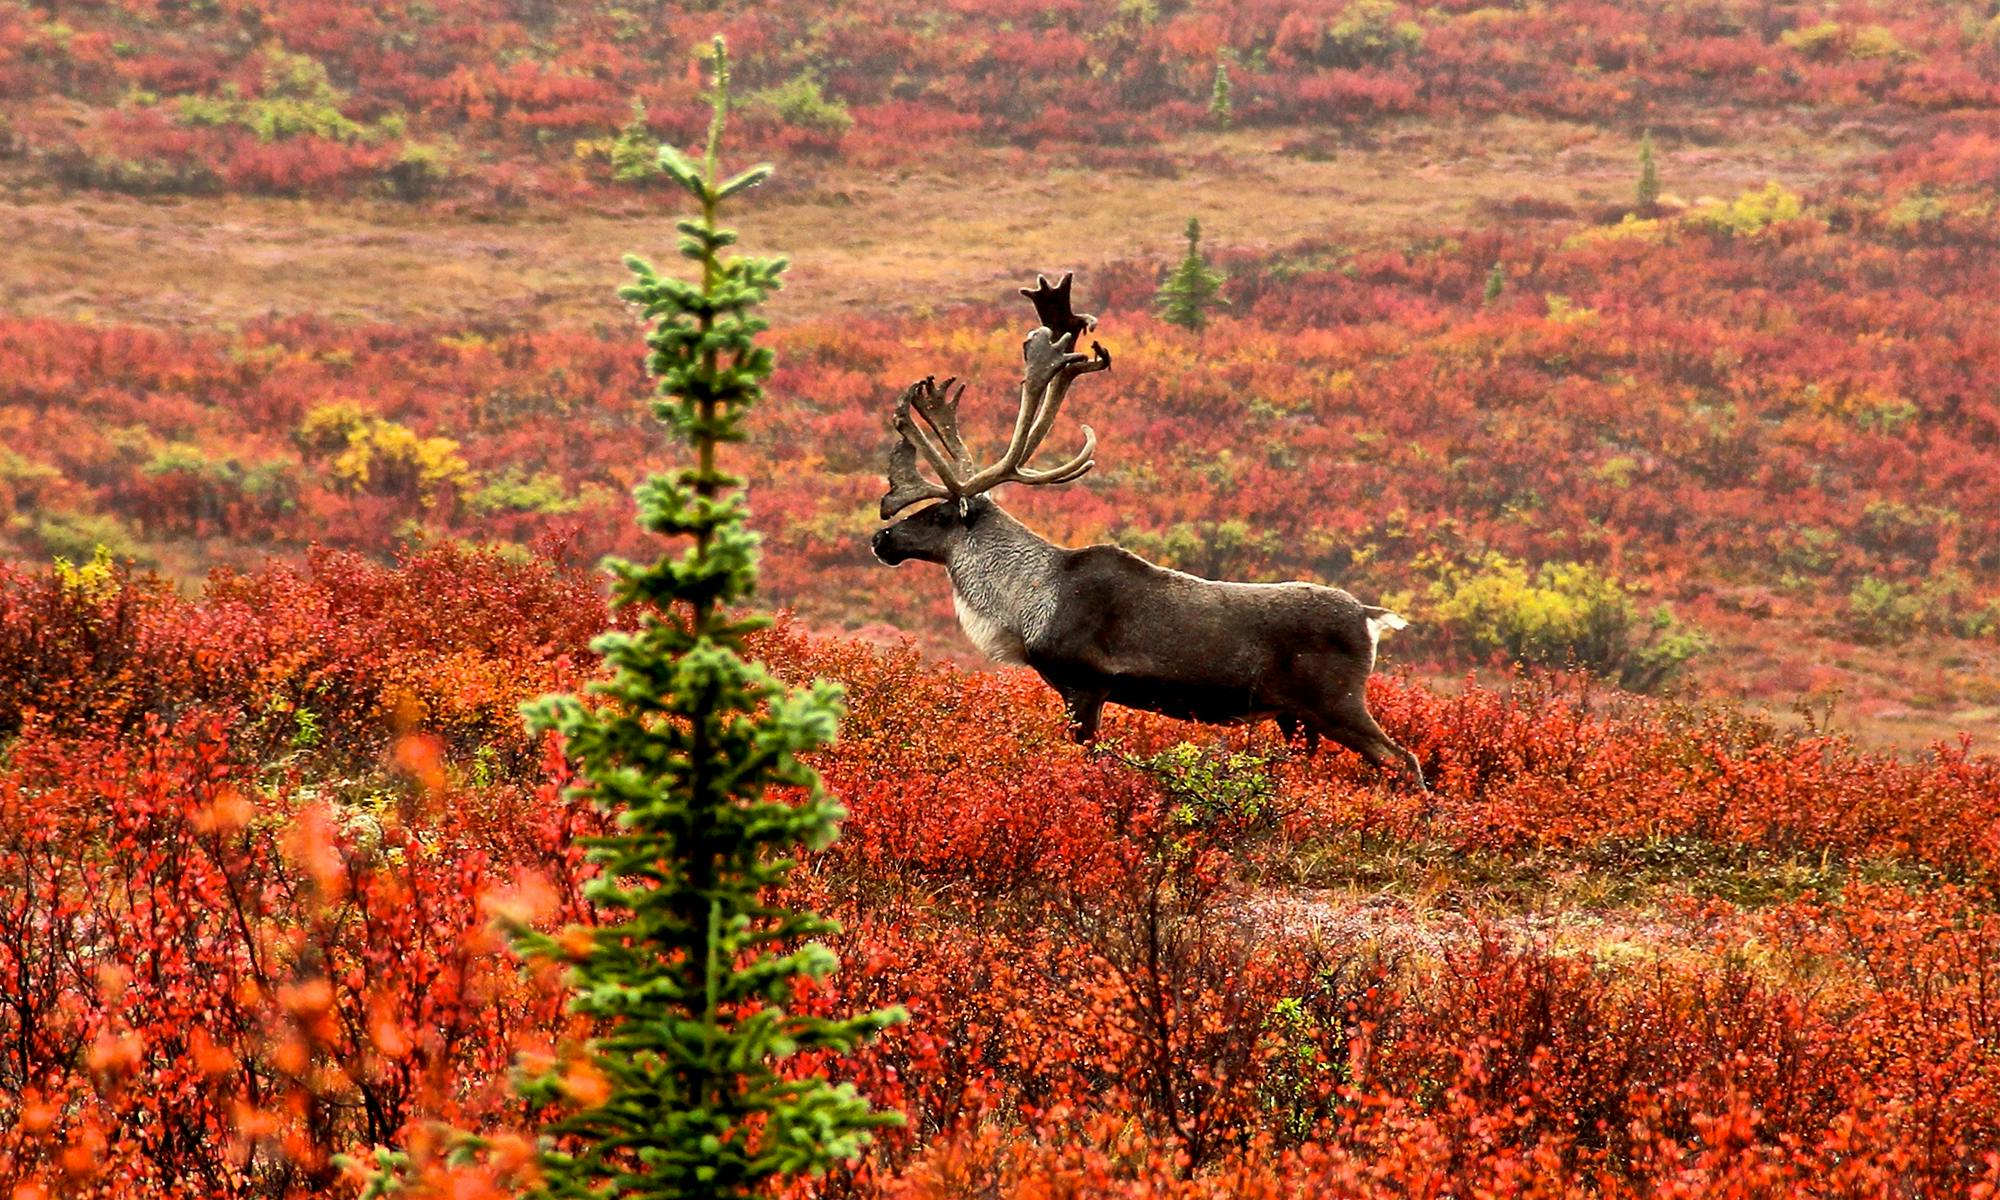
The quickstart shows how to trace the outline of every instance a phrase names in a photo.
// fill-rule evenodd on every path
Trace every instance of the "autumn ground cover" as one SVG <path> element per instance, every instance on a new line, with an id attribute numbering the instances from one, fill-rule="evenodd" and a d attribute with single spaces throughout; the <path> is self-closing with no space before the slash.
<path id="1" fill-rule="evenodd" d="M 939 12 L 925 35 L 959 69 L 921 76 L 900 67 L 909 30 L 854 10 L 828 22 L 777 4 L 732 18 L 748 87 L 739 132 L 785 161 L 784 183 L 750 212 L 767 243 L 802 260 L 777 308 L 788 343 L 785 467 L 767 472 L 760 521 L 783 549 L 769 594 L 823 626 L 892 621 L 944 651 L 957 645 L 938 590 L 884 584 L 860 551 L 883 378 L 932 370 L 1007 373 L 1003 316 L 1017 261 L 1082 268 L 1135 350 L 1120 368 L 1120 441 L 1077 503 L 1023 506 L 1058 538 L 1116 537 L 1195 571 L 1328 578 L 1420 611 L 1425 631 L 1396 650 L 1436 681 L 1507 659 L 1584 660 L 1632 685 L 1669 686 L 1662 664 L 1706 638 L 1678 684 L 1848 725 L 1876 744 L 1917 748 L 2000 713 L 1990 546 L 1991 420 L 1982 397 L 1991 235 L 1990 22 L 1946 7 L 1414 8 L 1357 0 L 1319 9 L 1130 6 L 1080 29 L 1062 10 Z M 645 248 L 663 235 L 643 149 L 695 128 L 697 79 L 658 71 L 693 28 L 593 6 L 443 5 L 335 15 L 288 2 L 211 8 L 114 4 L 60 14 L 2 7 L 8 249 L 0 551 L 83 560 L 99 542 L 183 580 L 320 542 L 375 552 L 437 536 L 525 544 L 559 528 L 591 555 L 622 537 L 622 495 L 646 469 L 610 247 Z M 1217 328 L 1196 338 L 1149 319 L 1150 290 L 1184 215 L 1201 216 L 1233 276 Z M 1561 590 L 1625 591 L 1633 650 L 1499 628 Z M 1664 207 L 1633 204 L 1634 148 L 1652 130 L 1665 168 Z M 1262 467 L 1243 459 L 1242 440 L 1274 446 Z"/>
<path id="2" fill-rule="evenodd" d="M 646 13 L 592 4 L 114 3 L 0 9 L 0 712 L 0 1191 L 19 1197 L 352 1195 L 335 1158 L 383 1144 L 434 1152 L 433 1121 L 493 1132 L 495 1156 L 460 1182 L 471 1196 L 524 1163 L 535 1118 L 507 1086 L 512 1063 L 555 1063 L 590 1091 L 549 971 L 522 971 L 491 922 L 589 920 L 576 841 L 598 818 L 558 797 L 570 768 L 520 727 L 518 702 L 587 680 L 606 612 L 595 560 L 634 549 L 629 489 L 660 462 L 632 320 L 608 297 L 620 249 L 657 250 L 668 211 L 635 162 L 698 127 L 698 78 L 665 69 L 722 23 L 744 60 L 746 139 L 782 161 L 781 184 L 743 212 L 748 240 L 800 259 L 776 305 L 779 367 L 744 470 L 766 549 L 763 596 L 797 614 L 757 647 L 788 678 L 842 681 L 850 717 L 818 764 L 851 818 L 789 896 L 844 923 L 824 1012 L 904 1003 L 914 1019 L 832 1071 L 911 1118 L 861 1165 L 798 1192 L 826 1196 L 1991 1195 L 2000 1184 L 2000 926 L 1994 893 L 2000 819 L 2000 532 L 1993 18 L 1976 5 L 1229 4 L 933 8 L 927 26 L 854 4 Z M 1072 266 L 1118 360 L 1107 387 L 1072 402 L 1106 447 L 1084 485 L 1007 502 L 1059 541 L 1113 538 L 1192 571 L 1335 581 L 1411 614 L 1371 702 L 1438 785 L 1418 797 L 1333 749 L 1309 758 L 1267 727 L 1220 732 L 1114 711 L 1103 748 L 1069 746 L 1053 699 L 1030 676 L 963 666 L 942 579 L 868 561 L 888 395 L 924 372 L 974 376 L 972 425 L 996 439 L 1020 332 L 1016 275 Z M 1201 217 L 1228 301 L 1198 334 L 1161 321 L 1152 298 L 1187 216 Z M 1637 145 L 1650 129 L 1665 194 L 1636 202 Z"/>
<path id="3" fill-rule="evenodd" d="M 1516 146 L 1472 161 L 1519 173 L 1421 227 L 1299 216 L 1253 228 L 1279 246 L 1221 244 L 1227 305 L 1202 334 L 1170 327 L 1150 312 L 1158 260 L 1118 255 L 1114 234 L 1083 288 L 1121 353 L 1113 384 L 1075 413 L 1108 433 L 1102 469 L 1062 497 L 1021 496 L 1021 511 L 1057 540 L 1115 539 L 1197 573 L 1328 579 L 1405 608 L 1421 623 L 1393 652 L 1442 680 L 1507 657 L 1564 659 L 1498 627 L 1512 610 L 1555 588 L 1624 592 L 1630 646 L 1581 655 L 1629 683 L 1658 684 L 1647 647 L 1679 635 L 1707 639 L 1679 679 L 1778 710 L 1826 707 L 1879 743 L 1914 747 L 1990 723 L 2000 703 L 1992 403 L 1990 154 L 1987 135 L 1944 124 L 1909 127 L 1898 150 L 1832 156 L 1668 149 L 1666 166 L 1726 190 L 1640 214 L 1611 191 L 1632 177 L 1600 132 L 1582 138 L 1569 194 L 1522 194 L 1534 153 L 1560 144 L 1553 126 L 1516 127 Z M 510 253 L 406 288 L 392 275 L 374 320 L 319 313 L 298 293 L 273 317 L 227 307 L 222 328 L 183 328 L 181 301 L 127 282 L 86 306 L 136 307 L 148 324 L 91 318 L 59 303 L 2 321 L 5 540 L 15 555 L 87 558 L 99 541 L 191 581 L 216 561 L 243 566 L 317 542 L 372 552 L 439 537 L 528 545 L 557 532 L 583 557 L 630 547 L 624 495 L 654 463 L 633 396 L 644 383 L 615 310 L 557 305 L 577 321 L 526 321 L 543 278 Z M 1014 335 L 992 267 L 894 281 L 904 259 L 862 268 L 875 243 L 863 236 L 821 269 L 846 280 L 845 306 L 806 301 L 783 321 L 773 457 L 752 463 L 758 522 L 775 550 L 766 593 L 819 625 L 894 624 L 956 647 L 945 591 L 913 572 L 886 578 L 864 551 L 880 471 L 885 382 L 935 372 L 973 375 L 989 435 L 997 425 Z M 1318 174 L 1276 175 L 1294 197 L 1331 184 L 1409 196 L 1436 139 Z M 1071 176 L 1026 177 L 987 202 L 1015 228 Z M 939 262 L 968 262 L 996 233 L 974 222 L 940 239 Z M 484 315 L 424 319 L 421 305 L 486 296 Z M 335 258 L 317 268 L 352 295 L 366 260 Z M 1131 178 L 1108 186 L 1118 215 L 1157 195 Z M 323 228 L 236 293 L 331 242 Z M 1775 161 L 1806 190 L 1750 182 Z M 769 215 L 782 227 L 803 207 L 783 200 Z M 179 295 L 226 296 L 182 276 Z"/>
<path id="4" fill-rule="evenodd" d="M 1398 788 L 1337 751 L 1307 758 L 1266 729 L 1217 734 L 1121 713 L 1096 751 L 1066 744 L 1057 707 L 1030 676 L 966 672 L 901 649 L 819 638 L 787 624 L 756 647 L 785 676 L 837 678 L 849 692 L 843 738 L 816 763 L 851 812 L 841 841 L 811 859 L 796 898 L 840 918 L 843 971 L 810 1000 L 832 1011 L 903 1002 L 913 1019 L 851 1059 L 821 1064 L 911 1117 L 854 1171 L 802 1186 L 799 1194 L 910 1196 L 1425 1194 L 1979 1194 L 2000 1180 L 1994 1044 L 2000 763 L 1948 747 L 1919 760 L 1868 754 L 1837 738 L 1785 734 L 1729 710 L 1646 709 L 1548 680 L 1446 694 L 1383 679 L 1375 707 L 1437 782 L 1429 798 Z M 334 1154 L 422 1142 L 433 1119 L 496 1133 L 502 1172 L 530 1114 L 505 1085 L 517 1055 L 563 1060 L 574 1036 L 547 971 L 523 972 L 492 931 L 491 919 L 588 920 L 576 839 L 600 818 L 557 795 L 567 766 L 521 730 L 515 703 L 593 671 L 580 639 L 606 619 L 601 592 L 587 573 L 441 548 L 392 568 L 336 553 L 213 580 L 199 599 L 106 567 L 8 572 L 0 582 L 0 722 L 11 747 L 0 780 L 0 868 L 13 883 L 0 914 L 1 1170 L 17 1196 L 339 1194 Z"/>
<path id="5" fill-rule="evenodd" d="M 485 0 L 353 6 L 310 0 L 185 4 L 138 0 L 47 8 L 12 0 L 0 8 L 0 148 L 25 176 L 123 192 L 379 196 L 495 207 L 628 195 L 649 176 L 652 139 L 690 140 L 707 120 L 693 52 L 719 31 L 739 48 L 744 90 L 738 126 L 750 149 L 795 163 L 789 186 L 810 185 L 816 161 L 899 167 L 978 145 L 1087 150 L 1095 165 L 1176 168 L 1162 142 L 1203 122 L 1309 129 L 1305 147 L 1330 148 L 1329 135 L 1401 115 L 1528 114 L 1619 126 L 1684 120 L 1712 131 L 1746 116 L 1807 106 L 1849 116 L 1993 109 L 2000 33 L 1978 5 L 1879 2 L 1619 5 L 1573 0 L 1514 8 L 1472 2 L 1406 5 L 1389 0 L 1214 0 L 1197 3 L 942 5 L 913 16 L 894 5 L 782 3 L 644 13 L 611 3 L 563 4 Z"/>

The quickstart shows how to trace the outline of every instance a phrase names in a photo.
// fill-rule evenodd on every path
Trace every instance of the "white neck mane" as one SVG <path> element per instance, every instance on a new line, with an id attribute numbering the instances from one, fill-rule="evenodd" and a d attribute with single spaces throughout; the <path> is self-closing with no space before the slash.
<path id="1" fill-rule="evenodd" d="M 1053 571 L 1059 550 L 998 510 L 971 531 L 953 553 L 947 566 L 953 585 L 954 607 L 962 629 L 983 654 L 996 662 L 1024 663 L 1027 645 L 1041 637 L 1054 617 L 1056 605 Z"/>

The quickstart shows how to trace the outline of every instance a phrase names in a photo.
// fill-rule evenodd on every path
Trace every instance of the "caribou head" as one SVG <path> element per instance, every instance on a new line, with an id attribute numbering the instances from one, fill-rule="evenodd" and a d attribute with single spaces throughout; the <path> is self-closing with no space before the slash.
<path id="1" fill-rule="evenodd" d="M 1096 434 L 1087 426 L 1082 427 L 1083 447 L 1066 460 L 1044 469 L 1028 466 L 1050 434 L 1072 383 L 1079 377 L 1111 368 L 1111 356 L 1095 341 L 1088 355 L 1074 350 L 1077 336 L 1094 328 L 1095 317 L 1073 313 L 1070 297 L 1072 277 L 1066 273 L 1056 285 L 1039 276 L 1036 289 L 1020 289 L 1035 305 L 1040 323 L 1023 342 L 1024 374 L 1020 385 L 1018 410 L 1009 444 L 996 462 L 977 467 L 960 434 L 957 415 L 966 386 L 951 377 L 940 383 L 931 375 L 908 386 L 897 400 L 892 421 L 899 438 L 889 455 L 889 491 L 879 504 L 884 520 L 927 500 L 943 500 L 879 532 L 872 541 L 875 554 L 891 566 L 911 559 L 943 563 L 968 530 L 996 510 L 983 496 L 1001 484 L 1054 485 L 1077 480 L 1095 465 Z M 919 467 L 920 456 L 937 478 L 925 479 Z"/>

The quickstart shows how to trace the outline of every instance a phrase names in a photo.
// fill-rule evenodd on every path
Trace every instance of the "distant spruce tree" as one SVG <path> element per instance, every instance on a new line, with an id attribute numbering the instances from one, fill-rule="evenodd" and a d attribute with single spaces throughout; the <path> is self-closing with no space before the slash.
<path id="1" fill-rule="evenodd" d="M 1483 295 L 1483 303 L 1490 306 L 1500 298 L 1503 292 L 1506 280 L 1504 269 L 1498 260 L 1492 264 L 1485 281 Z"/>
<path id="2" fill-rule="evenodd" d="M 643 100 L 636 97 L 632 101 L 630 117 L 611 144 L 609 153 L 615 180 L 619 182 L 642 182 L 660 174 L 659 152 L 660 144 L 650 131 L 647 112 Z"/>
<path id="3" fill-rule="evenodd" d="M 1229 55 L 1226 49 L 1218 53 L 1215 76 L 1209 104 L 1209 115 L 1219 128 L 1227 129 L 1231 126 L 1233 118 L 1232 89 L 1229 67 Z"/>
<path id="4" fill-rule="evenodd" d="M 1210 269 L 1200 249 L 1201 230 L 1198 219 L 1190 217 L 1185 233 L 1188 244 L 1186 254 L 1156 294 L 1155 303 L 1164 321 L 1198 332 L 1205 328 L 1209 310 L 1222 303 L 1219 290 L 1226 278 L 1225 274 Z"/>
<path id="5" fill-rule="evenodd" d="M 573 1009 L 599 1019 L 605 1031 L 588 1050 L 609 1094 L 547 1128 L 569 1148 L 544 1150 L 542 1194 L 552 1197 L 720 1198 L 762 1195 L 775 1178 L 822 1170 L 861 1152 L 875 1127 L 900 1122 L 900 1114 L 874 1112 L 850 1085 L 782 1075 L 779 1064 L 802 1051 L 847 1052 L 903 1015 L 891 1009 L 838 1020 L 787 1012 L 798 980 L 825 978 L 838 963 L 814 938 L 838 927 L 774 897 L 800 849 L 831 843 L 844 812 L 799 755 L 831 741 L 841 711 L 838 688 L 823 681 L 796 691 L 741 656 L 744 636 L 768 622 L 729 611 L 750 596 L 757 578 L 757 537 L 746 528 L 742 480 L 717 466 L 718 446 L 744 440 L 743 420 L 774 366 L 772 353 L 754 342 L 767 323 L 750 313 L 777 286 L 785 261 L 723 255 L 736 236 L 716 223 L 721 202 L 765 180 L 771 168 L 759 165 L 722 182 L 719 155 L 728 108 L 728 60 L 720 37 L 713 45 L 713 112 L 704 164 L 664 145 L 657 163 L 700 204 L 699 216 L 679 222 L 681 253 L 700 267 L 696 282 L 662 275 L 637 257 L 625 260 L 637 278 L 620 292 L 651 320 L 649 369 L 660 380 L 654 409 L 692 448 L 692 466 L 648 479 L 637 491 L 640 524 L 650 532 L 693 541 L 679 556 L 612 565 L 615 604 L 639 612 L 637 631 L 604 633 L 595 643 L 612 674 L 589 688 L 602 703 L 555 695 L 527 706 L 530 728 L 560 732 L 586 786 L 576 793 L 616 815 L 618 832 L 589 841 L 589 856 L 603 871 L 587 891 L 605 922 L 588 928 L 587 948 L 519 926 L 511 931 L 522 954 L 570 964 Z M 524 1079 L 523 1095 L 547 1103 L 565 1095 L 560 1073 Z M 771 798 L 771 787 L 799 789 L 796 804 Z"/>
<path id="6" fill-rule="evenodd" d="M 1638 208 L 1642 211 L 1650 211 L 1655 207 L 1660 195 L 1660 184 L 1650 131 L 1642 133 L 1639 157 L 1639 175 L 1635 196 Z"/>

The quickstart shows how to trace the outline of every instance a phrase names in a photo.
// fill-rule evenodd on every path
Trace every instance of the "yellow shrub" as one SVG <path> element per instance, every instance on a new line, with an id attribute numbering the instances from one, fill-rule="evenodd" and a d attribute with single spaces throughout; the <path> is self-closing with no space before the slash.
<path id="1" fill-rule="evenodd" d="M 1881 25 L 1865 26 L 1856 31 L 1848 47 L 1849 58 L 1856 60 L 1885 59 L 1908 61 L 1916 59 L 1918 55 L 1904 47 L 1891 31 Z"/>
<path id="2" fill-rule="evenodd" d="M 1791 221 L 1802 215 L 1803 206 L 1800 195 L 1773 181 L 1762 189 L 1745 192 L 1734 201 L 1709 201 L 1690 211 L 1683 220 L 1690 226 L 1733 237 L 1753 237 L 1773 225 Z"/>
<path id="3" fill-rule="evenodd" d="M 1780 39 L 1783 45 L 1807 57 L 1818 58 L 1832 57 L 1839 49 L 1844 39 L 1845 31 L 1839 23 L 1832 21 L 1823 21 L 1809 26 L 1804 26 L 1784 32 Z"/>
<path id="4" fill-rule="evenodd" d="M 1503 654 L 1517 662 L 1556 667 L 1579 666 L 1614 679 L 1627 687 L 1642 691 L 1657 686 L 1706 645 L 1701 636 L 1680 626 L 1663 606 L 1647 616 L 1637 612 L 1626 585 L 1588 565 L 1570 562 L 1545 564 L 1531 577 L 1525 563 L 1494 554 L 1470 570 L 1451 571 L 1430 588 L 1431 617 L 1474 648 Z"/>
<path id="5" fill-rule="evenodd" d="M 474 481 L 469 465 L 459 454 L 459 442 L 447 437 L 424 437 L 404 425 L 368 414 L 352 402 L 337 402 L 312 410 L 301 427 L 298 440 L 311 452 L 334 455 L 328 469 L 333 479 L 354 491 L 369 491 L 379 494 L 430 494 L 441 488 L 465 489 Z"/>
<path id="6" fill-rule="evenodd" d="M 355 431 L 374 418 L 357 403 L 350 401 L 336 401 L 316 407 L 308 412 L 297 434 L 297 439 L 307 451 L 321 454 L 333 452 L 347 445 Z"/>
<path id="7" fill-rule="evenodd" d="M 1628 213 L 1617 225 L 1591 227 L 1568 237 L 1563 243 L 1563 248 L 1568 249 L 1600 242 L 1624 241 L 1659 242 L 1664 236 L 1668 224 L 1662 219 L 1643 219 Z"/>
<path id="8" fill-rule="evenodd" d="M 107 599 L 118 591 L 119 583 L 115 564 L 111 550 L 101 543 L 95 546 L 90 560 L 81 566 L 76 565 L 67 557 L 57 556 L 53 561 L 54 574 L 65 593 L 71 597 L 94 603 Z"/>

